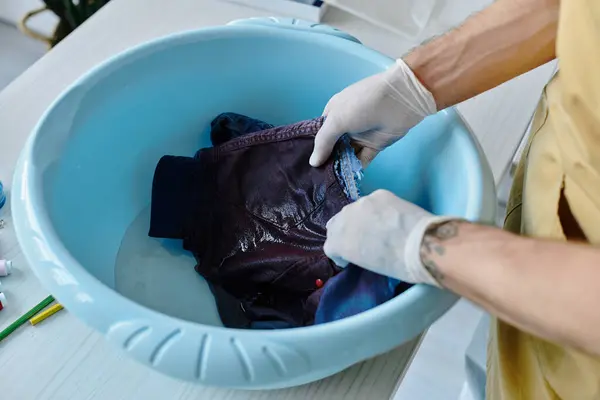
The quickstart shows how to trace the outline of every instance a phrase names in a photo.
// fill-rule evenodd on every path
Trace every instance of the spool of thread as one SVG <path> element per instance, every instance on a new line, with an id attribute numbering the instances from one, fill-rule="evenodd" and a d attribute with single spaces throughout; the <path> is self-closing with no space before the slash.
<path id="1" fill-rule="evenodd" d="M 3 185 L 1 181 L 0 182 L 0 209 L 3 207 L 6 202 L 6 196 L 3 189 Z"/>
<path id="2" fill-rule="evenodd" d="M 8 260 L 0 260 L 0 277 L 4 277 L 12 273 L 12 261 Z"/>

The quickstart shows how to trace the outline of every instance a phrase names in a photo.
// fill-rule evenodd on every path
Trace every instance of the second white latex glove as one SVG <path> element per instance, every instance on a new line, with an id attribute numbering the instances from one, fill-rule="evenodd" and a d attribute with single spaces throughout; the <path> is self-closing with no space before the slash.
<path id="1" fill-rule="evenodd" d="M 432 95 L 420 82 L 403 60 L 399 59 L 395 64 L 385 71 L 362 80 L 348 87 L 330 99 L 323 114 L 327 117 L 321 129 L 316 135 L 314 149 L 310 159 L 310 165 L 317 166 L 323 164 L 329 157 L 338 139 L 347 132 L 359 150 L 357 155 L 365 167 L 374 158 L 377 153 L 401 138 L 414 126 L 427 116 L 436 112 L 436 104 Z"/>
<path id="2" fill-rule="evenodd" d="M 426 269 L 421 258 L 421 247 L 425 233 L 429 227 L 451 219 L 446 217 L 438 217 L 409 202 L 401 199 L 390 192 L 383 190 L 379 190 L 345 207 L 327 223 L 327 237 L 324 247 L 325 254 L 341 267 L 351 263 L 374 272 L 410 283 L 425 283 L 440 287 L 440 285 Z"/>

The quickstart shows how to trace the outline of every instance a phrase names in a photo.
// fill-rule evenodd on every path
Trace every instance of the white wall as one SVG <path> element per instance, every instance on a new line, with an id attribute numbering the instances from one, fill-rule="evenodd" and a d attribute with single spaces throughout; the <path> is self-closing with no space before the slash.
<path id="1" fill-rule="evenodd" d="M 431 26 L 423 32 L 425 37 L 441 33 L 456 25 L 470 14 L 478 10 L 491 3 L 493 0 L 433 0 L 436 5 L 436 9 L 432 17 Z M 42 0 L 0 0 L 0 19 L 16 25 L 21 18 L 29 11 L 43 6 Z M 49 35 L 53 32 L 57 19 L 51 12 L 46 12 L 31 19 L 29 26 L 33 29 L 42 34 Z M 398 0 L 380 0 L 375 3 L 392 4 Z M 350 0 L 328 0 L 333 4 L 338 3 L 343 4 Z M 354 0 L 349 3 L 358 3 Z M 246 0 L 242 3 L 250 3 Z M 366 2 L 363 4 L 370 4 Z"/>
<path id="2" fill-rule="evenodd" d="M 16 25 L 27 12 L 43 6 L 43 2 L 40 0 L 0 0 L 0 20 L 2 20 Z M 49 10 L 32 18 L 28 25 L 34 30 L 45 35 L 51 35 L 57 22 L 57 18 Z"/>

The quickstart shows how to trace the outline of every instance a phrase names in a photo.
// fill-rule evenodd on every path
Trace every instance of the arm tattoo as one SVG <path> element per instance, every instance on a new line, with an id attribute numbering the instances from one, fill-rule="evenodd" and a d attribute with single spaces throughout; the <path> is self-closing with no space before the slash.
<path id="1" fill-rule="evenodd" d="M 421 258 L 426 269 L 437 282 L 441 284 L 444 278 L 444 276 L 437 264 L 432 259 L 433 255 L 442 256 L 445 254 L 444 242 L 457 236 L 458 237 L 460 221 L 447 221 L 430 227 L 426 230 L 420 250 Z"/>

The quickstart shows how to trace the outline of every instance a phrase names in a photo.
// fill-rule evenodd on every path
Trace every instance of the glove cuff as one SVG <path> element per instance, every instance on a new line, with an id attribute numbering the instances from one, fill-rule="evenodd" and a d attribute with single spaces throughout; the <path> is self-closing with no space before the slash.
<path id="1" fill-rule="evenodd" d="M 437 225 L 449 221 L 456 220 L 456 218 L 451 217 L 429 216 L 420 219 L 411 231 L 407 239 L 405 248 L 404 261 L 408 273 L 412 282 L 429 284 L 438 287 L 442 286 L 429 272 L 424 265 L 421 256 L 421 248 L 426 231 L 433 225 Z"/>
<path id="2" fill-rule="evenodd" d="M 422 84 L 407 64 L 401 59 L 397 59 L 395 64 L 388 69 L 387 83 L 397 92 L 400 97 L 410 99 L 405 106 L 412 108 L 415 113 L 420 115 L 424 118 L 437 112 L 437 106 L 434 98 L 430 91 Z M 410 95 L 404 92 L 410 91 Z"/>

